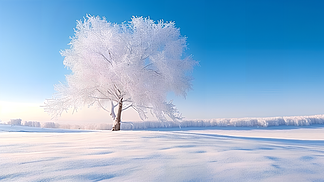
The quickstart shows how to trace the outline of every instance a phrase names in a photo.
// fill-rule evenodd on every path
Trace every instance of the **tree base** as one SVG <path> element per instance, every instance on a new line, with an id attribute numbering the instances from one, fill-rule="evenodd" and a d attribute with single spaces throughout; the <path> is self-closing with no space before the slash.
<path id="1" fill-rule="evenodd" d="M 120 131 L 120 123 L 118 123 L 113 126 L 111 131 Z"/>

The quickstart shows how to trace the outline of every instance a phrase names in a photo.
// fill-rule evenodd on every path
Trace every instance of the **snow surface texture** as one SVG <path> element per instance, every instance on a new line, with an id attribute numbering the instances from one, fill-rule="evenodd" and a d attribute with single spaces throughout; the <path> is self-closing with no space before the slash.
<path id="1" fill-rule="evenodd" d="M 60 129 L 46 129 L 29 127 L 0 125 L 0 181 L 324 181 L 324 126 L 320 125 L 299 127 L 295 126 L 284 126 L 263 128 L 241 127 L 216 127 L 211 130 L 203 129 L 198 130 L 156 131 L 121 131 L 117 132 L 105 131 L 80 132 Z M 14 131 L 27 131 L 30 132 L 14 132 Z"/>

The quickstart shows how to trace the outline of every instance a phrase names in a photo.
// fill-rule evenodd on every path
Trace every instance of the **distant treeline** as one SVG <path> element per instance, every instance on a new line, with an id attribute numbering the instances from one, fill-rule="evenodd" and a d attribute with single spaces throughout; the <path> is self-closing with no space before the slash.
<path id="1" fill-rule="evenodd" d="M 229 126 L 234 127 L 261 127 L 284 126 L 306 126 L 316 124 L 324 124 L 324 115 L 316 115 L 312 116 L 300 116 L 278 117 L 256 118 L 230 118 L 216 119 L 194 120 L 185 120 L 176 122 L 172 121 L 149 121 L 127 122 L 121 122 L 121 130 L 137 130 L 153 128 L 172 128 L 176 127 L 180 128 L 191 127 L 225 127 Z M 109 130 L 112 128 L 112 124 L 108 123 L 102 124 L 78 125 L 60 124 L 53 122 L 46 122 L 42 123 L 35 121 L 26 121 L 23 123 L 21 119 L 11 119 L 10 121 L 4 124 L 25 126 L 34 127 L 50 128 L 73 129 L 96 130 Z"/>
<path id="2" fill-rule="evenodd" d="M 29 121 L 24 121 L 23 123 L 22 119 L 11 119 L 10 121 L 6 122 L 5 122 L 2 124 L 21 126 L 35 127 L 48 128 L 52 128 L 71 129 L 75 129 L 94 130 L 109 130 L 112 128 L 111 124 L 101 124 L 79 125 L 61 124 L 53 122 L 45 122 Z"/>

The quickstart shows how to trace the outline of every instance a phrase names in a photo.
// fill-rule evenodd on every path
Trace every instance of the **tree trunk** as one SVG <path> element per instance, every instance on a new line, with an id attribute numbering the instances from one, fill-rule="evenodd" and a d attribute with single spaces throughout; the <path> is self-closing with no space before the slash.
<path id="1" fill-rule="evenodd" d="M 120 129 L 121 114 L 122 110 L 122 106 L 123 102 L 122 104 L 122 98 L 119 103 L 117 117 L 115 119 L 114 124 L 112 130 L 113 131 L 119 131 Z"/>

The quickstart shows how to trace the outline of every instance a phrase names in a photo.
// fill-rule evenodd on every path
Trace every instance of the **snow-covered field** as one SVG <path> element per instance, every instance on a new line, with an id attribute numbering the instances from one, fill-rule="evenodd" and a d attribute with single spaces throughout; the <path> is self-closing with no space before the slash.
<path id="1" fill-rule="evenodd" d="M 281 126 L 264 128 L 248 127 L 213 127 L 181 128 L 164 128 L 163 131 L 156 129 L 137 131 L 121 131 L 117 132 L 105 131 L 98 131 L 51 129 L 20 126 L 0 125 L 0 181 L 324 181 L 324 125 L 298 126 Z"/>

